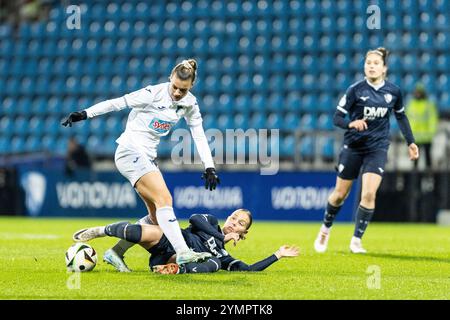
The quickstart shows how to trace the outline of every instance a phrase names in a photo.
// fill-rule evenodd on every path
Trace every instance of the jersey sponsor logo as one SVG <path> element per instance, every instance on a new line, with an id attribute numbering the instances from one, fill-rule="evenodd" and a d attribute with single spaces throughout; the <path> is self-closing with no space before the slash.
<path id="1" fill-rule="evenodd" d="M 363 96 L 359 98 L 364 101 L 364 102 L 368 100 L 370 97 L 368 96 Z"/>
<path id="2" fill-rule="evenodd" d="M 171 129 L 174 124 L 173 122 L 166 121 L 158 119 L 154 119 L 150 122 L 149 126 L 150 128 L 159 133 L 167 133 Z"/>
<path id="3" fill-rule="evenodd" d="M 167 220 L 170 222 L 174 222 L 178 220 L 175 218 L 171 219 Z"/>
<path id="4" fill-rule="evenodd" d="M 136 157 L 136 159 L 132 162 L 135 163 L 136 163 L 140 157 Z"/>
<path id="5" fill-rule="evenodd" d="M 137 201 L 134 189 L 130 187 L 129 183 L 108 183 L 97 181 L 92 182 L 61 182 L 56 184 L 58 203 L 62 208 L 75 209 L 100 209 L 105 208 L 109 209 L 122 208 L 135 208 L 137 204 Z"/>
<path id="6" fill-rule="evenodd" d="M 371 107 L 365 106 L 364 109 L 364 118 L 368 120 L 373 120 L 376 118 L 381 118 L 385 117 L 388 111 L 388 108 L 382 107 Z"/>
<path id="7" fill-rule="evenodd" d="M 308 186 L 304 187 L 295 187 L 287 186 L 285 187 L 275 187 L 271 189 L 272 207 L 277 210 L 290 210 L 294 209 L 311 210 L 316 210 L 325 209 L 328 197 L 334 188 Z"/>

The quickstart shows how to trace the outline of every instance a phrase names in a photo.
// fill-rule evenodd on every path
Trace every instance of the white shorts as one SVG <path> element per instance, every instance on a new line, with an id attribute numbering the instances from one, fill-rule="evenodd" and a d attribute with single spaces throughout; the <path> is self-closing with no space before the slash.
<path id="1" fill-rule="evenodd" d="M 159 171 L 156 161 L 146 156 L 140 152 L 118 145 L 115 154 L 115 162 L 116 166 L 119 171 L 131 184 L 134 187 L 137 181 L 144 175 L 149 172 L 155 171 Z"/>

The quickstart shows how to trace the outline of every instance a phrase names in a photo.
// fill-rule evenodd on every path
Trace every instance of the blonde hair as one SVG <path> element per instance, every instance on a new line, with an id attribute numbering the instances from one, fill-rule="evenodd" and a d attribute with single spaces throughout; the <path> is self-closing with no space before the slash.
<path id="1" fill-rule="evenodd" d="M 178 78 L 182 80 L 186 80 L 191 79 L 192 83 L 192 85 L 195 81 L 197 74 L 197 64 L 196 60 L 192 59 L 187 59 L 189 60 L 184 60 L 178 64 L 172 69 L 171 73 L 171 77 L 175 74 Z"/>

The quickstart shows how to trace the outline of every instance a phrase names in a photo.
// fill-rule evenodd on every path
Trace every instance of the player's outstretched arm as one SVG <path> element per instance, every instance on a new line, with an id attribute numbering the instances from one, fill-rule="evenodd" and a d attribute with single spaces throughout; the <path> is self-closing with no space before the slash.
<path id="1" fill-rule="evenodd" d="M 268 257 L 251 265 L 248 265 L 240 260 L 236 260 L 229 256 L 222 260 L 222 269 L 230 271 L 262 271 L 264 270 L 275 262 L 279 260 L 284 257 L 295 257 L 299 255 L 299 249 L 295 246 L 290 246 L 284 245 L 278 249 L 275 253 Z"/>

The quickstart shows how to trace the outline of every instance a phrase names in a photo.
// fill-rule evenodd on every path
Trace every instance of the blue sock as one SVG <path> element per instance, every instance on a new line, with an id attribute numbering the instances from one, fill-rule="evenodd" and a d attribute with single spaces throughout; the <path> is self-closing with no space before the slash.
<path id="1" fill-rule="evenodd" d="M 214 257 L 210 257 L 207 261 L 200 263 L 198 263 L 194 262 L 181 265 L 180 264 L 180 269 L 179 273 L 208 273 L 215 272 L 219 270 L 221 266 L 221 264 L 220 260 Z"/>
<path id="2" fill-rule="evenodd" d="M 105 234 L 123 239 L 133 243 L 139 243 L 141 239 L 142 233 L 142 226 L 139 224 L 131 224 L 125 221 L 124 222 L 120 222 L 107 225 L 105 228 Z"/>
<path id="3" fill-rule="evenodd" d="M 328 202 L 327 205 L 327 207 L 324 215 L 323 224 L 328 228 L 330 228 L 332 225 L 336 217 L 342 206 L 335 207 Z"/>
<path id="4" fill-rule="evenodd" d="M 374 209 L 369 209 L 365 208 L 360 205 L 359 206 L 357 210 L 355 229 L 354 232 L 354 236 L 361 239 L 364 234 L 369 222 L 371 221 L 374 211 Z"/>

